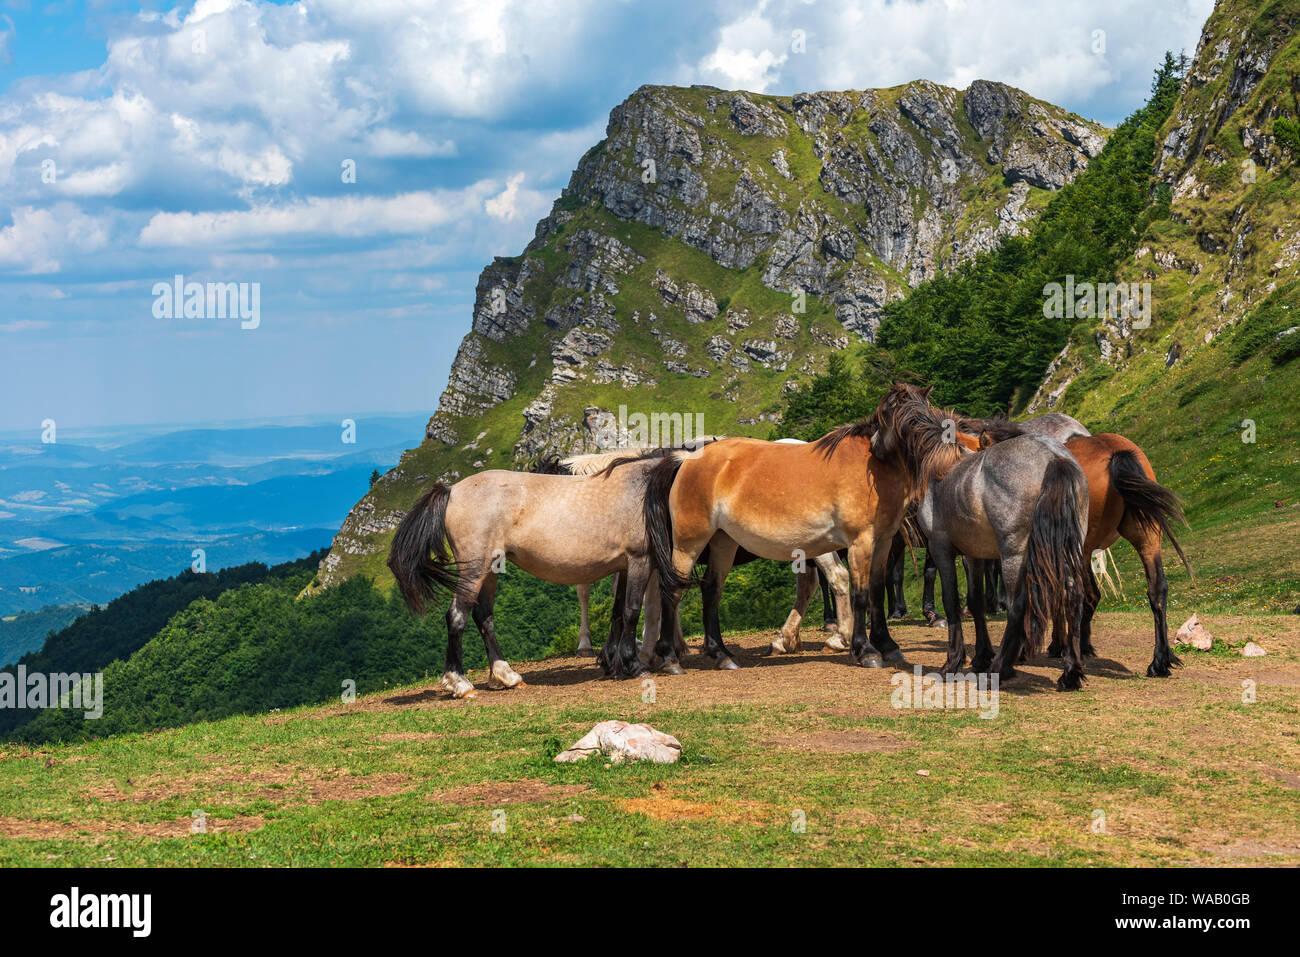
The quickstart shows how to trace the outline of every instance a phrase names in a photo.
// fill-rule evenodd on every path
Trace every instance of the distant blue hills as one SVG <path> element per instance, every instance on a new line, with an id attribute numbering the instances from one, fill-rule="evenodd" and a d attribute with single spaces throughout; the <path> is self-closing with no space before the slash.
<path id="1" fill-rule="evenodd" d="M 175 574 L 191 565 L 193 549 L 203 548 L 208 571 L 256 561 L 272 564 L 292 560 L 327 544 L 352 505 L 363 495 L 374 471 L 384 472 L 423 437 L 427 415 L 355 415 L 354 442 L 344 442 L 343 417 L 223 426 L 102 430 L 41 444 L 39 431 L 0 434 L 0 618 L 57 605 L 102 604 L 143 583 Z"/>

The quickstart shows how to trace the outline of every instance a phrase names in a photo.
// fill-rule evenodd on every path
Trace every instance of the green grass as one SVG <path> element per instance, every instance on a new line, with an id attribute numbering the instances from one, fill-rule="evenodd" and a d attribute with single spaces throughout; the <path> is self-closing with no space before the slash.
<path id="1" fill-rule="evenodd" d="M 417 689 L 398 689 L 349 704 L 254 716 L 32 752 L 10 746 L 0 750 L 0 835 L 36 826 L 65 828 L 55 837 L 0 837 L 0 864 L 73 866 L 587 865 L 1162 865 L 1204 862 L 1240 838 L 1262 842 L 1261 863 L 1297 850 L 1293 787 L 1277 775 L 1294 774 L 1294 713 L 1300 697 L 1293 679 L 1261 677 L 1258 703 L 1243 706 L 1234 685 L 1243 660 L 1196 655 L 1170 680 L 1131 675 L 1150 655 L 1143 614 L 1104 617 L 1104 659 L 1082 693 L 1063 696 L 1027 679 L 1005 689 L 993 721 L 968 712 L 892 710 L 889 673 L 859 670 L 815 654 L 729 675 L 694 671 L 679 679 L 660 679 L 659 703 L 643 703 L 638 683 L 598 682 L 512 692 L 464 702 L 439 702 Z M 674 766 L 553 763 L 552 755 L 609 716 L 648 721 L 684 742 L 683 760 Z M 1300 653 L 1295 626 L 1282 622 L 1251 631 L 1271 648 L 1270 668 L 1295 672 Z M 819 749 L 817 743 L 850 735 L 888 745 L 862 754 Z M 726 682 L 775 676 L 752 701 L 726 692 Z M 899 636 L 910 655 L 925 647 L 930 631 L 912 627 Z M 1090 832 L 1091 814 L 1100 807 L 1108 817 L 1107 835 Z M 196 809 L 206 813 L 210 833 L 188 833 Z M 372 787 L 339 796 L 337 781 L 352 779 Z M 530 783 L 526 801 L 508 793 L 512 783 Z M 125 831 L 174 827 L 174 837 Z M 491 830 L 498 811 L 504 812 L 505 833 Z M 231 820 L 253 829 L 221 833 Z M 920 659 L 937 665 L 939 653 L 925 650 Z M 801 812 L 807 831 L 791 828 Z"/>

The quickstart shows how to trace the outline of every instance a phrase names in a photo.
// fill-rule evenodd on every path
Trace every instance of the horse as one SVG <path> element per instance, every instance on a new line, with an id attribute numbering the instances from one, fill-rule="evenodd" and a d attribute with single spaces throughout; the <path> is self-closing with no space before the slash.
<path id="1" fill-rule="evenodd" d="M 796 601 L 778 635 L 770 645 L 767 654 L 793 653 L 802 650 L 799 629 L 812 594 L 820 582 L 826 595 L 833 594 L 836 607 L 843 607 L 848 619 L 849 585 L 847 573 L 831 554 L 813 559 L 814 569 L 805 568 L 797 572 Z M 600 473 L 616 460 L 629 454 L 628 449 L 608 452 L 575 455 L 560 459 L 553 455 L 543 459 L 533 471 L 547 474 L 590 475 Z M 653 652 L 659 635 L 661 607 L 657 577 L 652 577 L 645 596 L 643 636 L 638 653 L 639 661 L 648 666 L 657 666 Z M 593 657 L 589 619 L 591 583 L 576 586 L 580 604 L 579 657 Z M 674 616 L 674 648 L 679 658 L 686 654 L 687 648 L 682 635 L 679 617 Z M 826 646 L 834 650 L 847 651 L 849 647 L 845 637 L 838 634 L 827 639 Z M 691 451 L 718 439 L 710 435 L 677 447 Z M 742 549 L 737 552 L 733 566 L 746 564 L 758 558 Z M 615 574 L 612 585 L 617 593 L 618 578 Z M 710 552 L 706 551 L 703 557 L 707 567 Z M 786 439 L 777 441 L 796 443 L 801 440 Z M 651 451 L 647 448 L 636 450 L 635 454 Z"/>
<path id="2" fill-rule="evenodd" d="M 954 558 L 958 553 L 970 559 L 970 608 L 977 637 L 973 670 L 997 673 L 1002 681 L 1012 677 L 1022 641 L 1036 654 L 1049 622 L 1063 631 L 1065 665 L 1056 685 L 1060 691 L 1080 689 L 1084 677 L 1080 642 L 1085 592 L 1091 583 L 1084 545 L 1088 524 L 1089 488 L 1082 468 L 1062 443 L 1048 436 L 1018 435 L 990 445 L 976 453 L 945 439 L 945 425 L 955 414 L 929 405 L 929 390 L 897 382 L 889 389 L 876 415 L 878 427 L 871 444 L 879 458 L 903 461 L 920 504 L 916 517 L 938 567 L 948 625 L 949 651 L 941 673 L 952 674 L 965 665 L 965 652 Z M 989 640 L 984 605 L 984 561 L 1000 558 L 1011 602 L 1004 639 L 995 657 Z"/>
<path id="3" fill-rule="evenodd" d="M 762 558 L 784 561 L 813 558 L 847 547 L 853 624 L 850 649 L 853 660 L 867 667 L 883 667 L 885 661 L 902 661 L 902 652 L 890 636 L 883 615 L 884 569 L 890 544 L 902 519 L 907 479 L 900 465 L 879 461 L 870 450 L 870 425 L 855 423 L 840 427 L 812 444 L 777 443 L 747 438 L 729 438 L 705 447 L 687 457 L 658 464 L 646 489 L 645 524 L 655 558 L 665 618 L 676 605 L 700 554 L 708 546 L 711 558 L 701 585 L 704 599 L 705 651 L 720 669 L 738 667 L 722 639 L 718 613 L 721 586 L 740 547 Z M 666 629 L 655 649 L 669 667 L 676 664 Z"/>
<path id="4" fill-rule="evenodd" d="M 1064 444 L 1083 469 L 1089 486 L 1089 523 L 1085 546 L 1088 554 L 1108 549 L 1122 536 L 1133 545 L 1143 564 L 1154 629 L 1154 653 L 1146 672 L 1149 677 L 1170 677 L 1172 667 L 1182 664 L 1168 642 L 1167 617 L 1168 587 L 1163 565 L 1162 542 L 1167 537 L 1190 575 L 1192 568 L 1172 530 L 1173 524 L 1187 524 L 1179 500 L 1173 492 L 1157 482 L 1155 472 L 1142 449 L 1125 436 L 1114 433 L 1093 434 L 1068 416 L 1054 413 L 1014 425 L 1032 429 L 1053 415 L 1076 425 Z M 1087 572 L 1092 583 L 1087 595 L 1081 634 L 1082 652 L 1087 656 L 1096 655 L 1091 640 L 1092 621 L 1101 595 L 1090 566 Z M 1048 649 L 1049 658 L 1061 655 L 1063 648 L 1056 635 Z"/>
<path id="5" fill-rule="evenodd" d="M 553 453 L 541 458 L 531 471 L 538 474 L 589 476 L 601 473 L 617 460 L 651 451 L 651 447 L 621 448 L 610 451 L 573 455 L 562 458 Z M 578 657 L 592 658 L 596 656 L 592 647 L 590 625 L 590 602 L 593 583 L 587 582 L 575 585 L 580 607 L 579 643 L 576 652 Z M 658 601 L 657 580 L 652 576 L 646 595 L 642 648 L 651 647 L 658 638 L 660 605 Z M 686 646 L 680 630 L 680 623 L 675 623 L 675 645 L 679 655 L 685 654 Z M 706 440 L 702 438 L 680 446 L 692 450 Z M 611 579 L 613 593 L 618 594 L 619 577 L 617 572 Z M 713 441 L 714 437 L 708 437 L 707 441 Z"/>
<path id="6" fill-rule="evenodd" d="M 615 677 L 639 676 L 646 668 L 637 660 L 634 633 L 654 564 L 643 521 L 632 520 L 642 514 L 647 482 L 661 463 L 688 455 L 686 451 L 665 449 L 617 459 L 595 476 L 572 476 L 491 470 L 478 473 L 451 485 L 437 482 L 424 492 L 400 523 L 393 540 L 388 565 L 410 610 L 419 615 L 439 589 L 449 590 L 446 666 L 439 686 L 459 699 L 475 692 L 463 673 L 461 638 L 471 614 L 489 655 L 489 689 L 516 688 L 523 680 L 502 657 L 495 635 L 493 612 L 497 578 L 508 560 L 538 578 L 558 584 L 585 584 L 615 573 L 622 573 L 609 638 L 599 659 L 604 672 Z"/>

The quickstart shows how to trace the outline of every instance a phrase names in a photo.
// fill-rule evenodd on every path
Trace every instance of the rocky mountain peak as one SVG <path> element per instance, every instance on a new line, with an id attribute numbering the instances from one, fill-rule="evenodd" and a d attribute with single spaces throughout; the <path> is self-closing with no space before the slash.
<path id="1" fill-rule="evenodd" d="M 906 290 L 1013 235 L 1105 144 L 1106 129 L 998 82 L 977 81 L 964 91 L 921 80 L 894 88 L 774 96 L 704 87 L 642 86 L 611 112 L 604 139 L 582 156 L 565 190 L 520 256 L 495 259 L 479 277 L 472 319 L 422 446 L 407 453 L 349 516 L 321 570 L 327 583 L 361 570 L 383 575 L 379 556 L 395 523 L 423 484 L 489 467 L 526 468 L 544 452 L 590 450 L 602 441 L 591 423 L 625 409 L 701 414 L 713 433 L 767 434 L 779 396 L 824 367 L 829 353 L 874 335 L 883 306 Z"/>

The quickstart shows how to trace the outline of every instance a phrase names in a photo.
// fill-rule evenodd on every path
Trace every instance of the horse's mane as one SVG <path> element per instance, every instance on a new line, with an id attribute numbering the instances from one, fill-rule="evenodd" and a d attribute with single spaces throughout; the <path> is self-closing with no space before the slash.
<path id="1" fill-rule="evenodd" d="M 536 474 L 556 474 L 560 475 L 575 474 L 568 469 L 567 461 L 562 461 L 558 455 L 552 452 L 545 455 L 529 470 Z"/>
<path id="2" fill-rule="evenodd" d="M 847 438 L 867 438 L 869 441 L 878 429 L 877 413 L 854 422 L 841 425 L 813 443 L 813 448 L 822 453 L 824 457 L 829 458 L 833 456 L 840 443 Z"/>
<path id="3" fill-rule="evenodd" d="M 898 459 L 909 477 L 910 498 L 917 502 L 923 498 L 930 482 L 939 479 L 969 451 L 960 443 L 946 438 L 950 430 L 955 433 L 963 417 L 951 410 L 932 407 L 929 401 L 930 388 L 923 388 L 907 383 L 895 382 L 886 393 L 875 415 L 879 428 L 872 440 L 872 455 L 883 460 Z"/>

